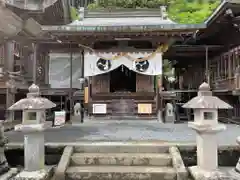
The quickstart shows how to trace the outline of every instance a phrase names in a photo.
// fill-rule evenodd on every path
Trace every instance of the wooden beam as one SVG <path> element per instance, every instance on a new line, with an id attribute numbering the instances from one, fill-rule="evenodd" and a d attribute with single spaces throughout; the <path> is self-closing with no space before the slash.
<path id="1" fill-rule="evenodd" d="M 14 72 L 14 43 L 15 42 L 9 41 L 4 44 L 4 66 L 5 72 L 11 71 L 9 72 Z M 6 110 L 15 103 L 15 95 L 13 91 L 16 87 L 14 87 L 16 84 L 11 84 L 9 83 L 14 83 L 14 81 L 10 82 L 9 80 L 10 80 L 9 74 L 7 73 L 5 78 L 9 85 L 7 86 L 6 97 Z M 13 121 L 14 119 L 14 113 L 13 111 L 9 111 L 7 110 L 6 113 L 6 120 L 9 121 Z M 11 85 L 13 85 L 13 87 L 11 87 Z"/>
<path id="2" fill-rule="evenodd" d="M 33 46 L 33 83 L 36 84 L 37 84 L 37 67 L 38 53 L 38 44 L 34 43 L 32 44 Z"/>

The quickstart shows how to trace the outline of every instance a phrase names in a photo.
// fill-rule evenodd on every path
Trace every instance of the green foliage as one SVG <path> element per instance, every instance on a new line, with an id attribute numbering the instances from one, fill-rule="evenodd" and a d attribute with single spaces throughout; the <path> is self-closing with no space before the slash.
<path id="1" fill-rule="evenodd" d="M 157 8 L 162 5 L 164 5 L 169 2 L 171 1 L 169 0 L 99 0 L 94 3 L 89 5 L 88 9 L 89 7 L 90 9 L 103 8 L 107 8 L 111 7 L 118 8 L 154 8 L 158 7 Z"/>
<path id="2" fill-rule="evenodd" d="M 185 0 L 175 0 L 174 4 L 171 4 L 168 9 L 168 11 L 170 19 L 171 19 L 177 22 L 187 24 L 191 24 L 200 23 L 207 19 L 218 6 L 220 2 L 218 0 L 210 2 L 202 2 L 194 1 L 190 2 Z"/>
<path id="3" fill-rule="evenodd" d="M 78 20 L 79 18 L 77 9 L 75 7 L 71 7 L 70 10 L 71 19 L 74 21 L 74 20 Z"/>
<path id="4" fill-rule="evenodd" d="M 94 3 L 89 5 L 88 7 L 89 9 L 108 8 L 138 8 L 136 9 L 143 8 L 158 8 L 162 5 L 166 5 L 168 8 L 168 12 L 170 19 L 171 19 L 179 23 L 190 24 L 200 23 L 207 19 L 217 7 L 220 3 L 221 0 L 99 0 Z"/>

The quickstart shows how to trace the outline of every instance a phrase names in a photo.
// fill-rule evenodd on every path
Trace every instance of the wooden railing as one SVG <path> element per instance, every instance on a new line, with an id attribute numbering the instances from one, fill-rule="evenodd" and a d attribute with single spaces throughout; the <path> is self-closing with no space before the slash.
<path id="1" fill-rule="evenodd" d="M 216 80 L 217 81 L 213 82 L 213 89 L 216 90 L 230 91 L 235 90 L 236 87 L 235 82 L 235 78 L 230 78 L 226 79 Z"/>
<path id="2" fill-rule="evenodd" d="M 126 92 L 118 92 L 114 93 L 98 93 L 92 94 L 92 99 L 95 100 L 104 100 L 121 99 L 127 99 L 144 100 L 149 100 L 149 99 L 153 100 L 155 96 L 155 93 L 153 92 L 128 92 L 130 93 Z"/>

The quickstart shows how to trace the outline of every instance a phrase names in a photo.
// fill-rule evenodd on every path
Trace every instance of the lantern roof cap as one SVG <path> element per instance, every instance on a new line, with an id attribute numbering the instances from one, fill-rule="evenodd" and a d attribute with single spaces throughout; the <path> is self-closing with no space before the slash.
<path id="1" fill-rule="evenodd" d="M 210 91 L 210 87 L 209 84 L 208 84 L 205 82 L 203 82 L 199 87 L 199 91 Z"/>
<path id="2" fill-rule="evenodd" d="M 211 92 L 210 87 L 208 83 L 204 82 L 199 86 L 199 90 L 198 95 L 190 100 L 182 106 L 183 108 L 200 109 L 230 109 L 233 107 L 227 103 L 223 101 L 219 98 L 215 96 L 212 95 L 212 90 Z"/>
<path id="3" fill-rule="evenodd" d="M 46 98 L 41 97 L 40 95 L 40 91 L 39 87 L 35 84 L 32 84 L 29 88 L 29 93 L 28 93 L 26 98 L 20 100 L 14 104 L 10 107 L 9 106 L 8 110 L 40 110 L 49 109 L 57 106 L 56 105 L 56 104 Z"/>

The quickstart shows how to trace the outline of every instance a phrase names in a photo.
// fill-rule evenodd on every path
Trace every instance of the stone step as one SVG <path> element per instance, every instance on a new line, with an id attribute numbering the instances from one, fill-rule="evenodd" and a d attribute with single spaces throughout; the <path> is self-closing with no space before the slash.
<path id="1" fill-rule="evenodd" d="M 3 180 L 8 180 L 14 177 L 19 171 L 17 168 L 11 168 L 9 171 L 0 176 L 0 179 Z"/>
<path id="2" fill-rule="evenodd" d="M 105 153 L 107 154 L 99 153 L 74 153 L 71 158 L 71 162 L 70 166 L 92 165 L 111 165 L 132 166 L 171 166 L 172 164 L 172 158 L 170 154 L 164 153 L 159 154 L 153 153 Z"/>
<path id="3" fill-rule="evenodd" d="M 140 180 L 138 179 L 145 180 L 175 180 L 178 178 L 174 169 L 169 167 L 155 167 L 133 166 L 81 166 L 75 167 L 69 167 L 66 171 L 67 180 L 78 180 L 82 179 L 95 180 Z"/>
<path id="4" fill-rule="evenodd" d="M 165 145 L 161 144 L 157 144 L 153 143 L 149 144 L 149 143 L 144 144 L 144 143 L 139 144 L 137 143 L 122 143 L 116 142 L 118 143 L 110 142 L 102 142 L 98 143 L 91 143 L 78 146 L 75 146 L 74 148 L 74 152 L 78 153 L 168 153 L 169 151 L 169 147 Z"/>

